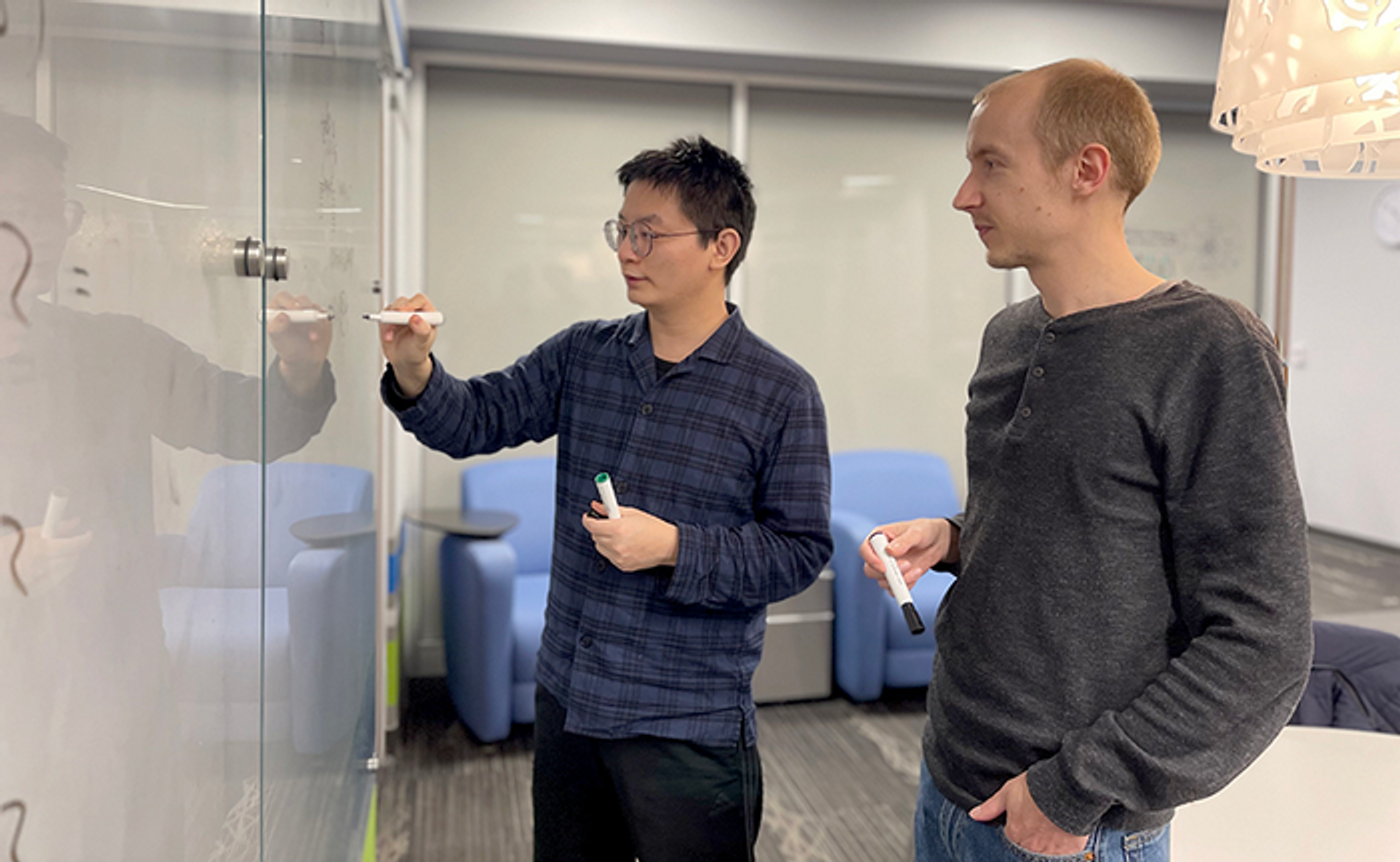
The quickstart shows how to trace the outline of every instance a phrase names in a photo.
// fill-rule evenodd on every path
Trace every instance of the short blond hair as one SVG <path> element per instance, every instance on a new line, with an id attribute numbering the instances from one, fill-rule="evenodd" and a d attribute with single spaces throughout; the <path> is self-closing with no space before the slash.
<path id="1" fill-rule="evenodd" d="M 1034 129 L 1046 166 L 1056 170 L 1088 144 L 1097 143 L 1107 148 L 1111 158 L 1110 182 L 1126 194 L 1125 210 L 1148 185 L 1161 158 L 1160 124 L 1146 94 L 1133 79 L 1096 60 L 1069 59 L 998 79 L 978 93 L 973 101 L 976 106 L 1015 80 L 1032 75 L 1044 85 Z"/>

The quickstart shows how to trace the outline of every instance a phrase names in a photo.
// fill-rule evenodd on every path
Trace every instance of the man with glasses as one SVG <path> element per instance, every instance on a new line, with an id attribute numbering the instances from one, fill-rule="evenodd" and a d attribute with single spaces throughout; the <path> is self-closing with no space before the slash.
<path id="1" fill-rule="evenodd" d="M 811 375 L 748 330 L 724 291 L 750 244 L 755 210 L 750 181 L 737 160 L 702 137 L 643 152 L 617 170 L 625 196 L 617 218 L 604 224 L 604 237 L 617 255 L 629 299 L 644 311 L 619 320 L 581 322 L 557 334 L 503 371 L 463 380 L 450 376 L 431 354 L 436 331 L 417 316 L 403 326 L 382 325 L 385 401 L 424 444 L 458 458 L 558 436 L 555 533 L 548 607 L 538 662 L 534 762 L 535 858 L 539 860 L 750 860 L 762 810 L 751 679 L 762 649 L 766 606 L 809 587 L 829 557 L 829 466 L 824 408 Z M 622 503 L 620 519 L 601 518 L 594 477 L 609 472 Z M 421 295 L 394 302 L 393 310 L 432 311 L 432 303 Z"/>
<path id="2" fill-rule="evenodd" d="M 1125 239 L 1124 214 L 1156 169 L 1161 146 L 1157 119 L 1145 94 L 1132 80 L 1099 63 L 1072 59 L 998 80 L 976 97 L 967 135 L 968 175 L 952 204 L 970 215 L 993 268 L 1025 267 L 1040 295 L 1002 310 L 987 325 L 967 404 L 967 512 L 953 519 L 922 519 L 881 526 L 910 583 L 932 566 L 958 572 L 939 612 L 915 831 L 916 859 L 925 862 L 1020 860 L 1031 858 L 1165 862 L 1173 808 L 1217 792 L 1257 757 L 1287 722 L 1307 680 L 1311 649 L 1306 526 L 1286 428 L 1284 368 L 1269 331 L 1249 310 L 1184 281 L 1166 281 L 1138 264 Z M 883 577 L 876 555 L 863 547 L 868 576 Z"/>

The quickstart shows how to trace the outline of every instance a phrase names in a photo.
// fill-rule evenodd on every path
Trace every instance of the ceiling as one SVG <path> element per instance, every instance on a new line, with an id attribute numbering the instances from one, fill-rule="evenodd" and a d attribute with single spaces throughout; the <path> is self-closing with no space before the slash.
<path id="1" fill-rule="evenodd" d="M 1150 6 L 1213 10 L 1223 12 L 1228 8 L 1229 0 L 1086 0 L 1092 2 L 1110 5 L 1122 5 L 1152 7 Z M 1031 2 L 1059 3 L 1070 2 L 1085 2 L 1085 0 L 1031 0 Z"/>

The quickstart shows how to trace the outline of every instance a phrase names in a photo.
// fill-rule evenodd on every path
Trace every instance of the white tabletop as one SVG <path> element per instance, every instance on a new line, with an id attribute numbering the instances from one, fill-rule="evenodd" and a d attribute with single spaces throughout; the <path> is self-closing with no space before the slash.
<path id="1" fill-rule="evenodd" d="M 1179 809 L 1173 822 L 1171 840 L 1173 862 L 1296 862 L 1400 860 L 1400 735 L 1290 725 L 1245 772 L 1217 795 Z"/>

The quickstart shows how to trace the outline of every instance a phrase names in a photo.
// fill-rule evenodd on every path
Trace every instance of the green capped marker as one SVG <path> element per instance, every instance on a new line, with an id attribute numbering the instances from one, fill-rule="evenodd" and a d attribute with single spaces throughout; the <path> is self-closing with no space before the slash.
<path id="1" fill-rule="evenodd" d="M 605 507 L 609 519 L 617 519 L 621 517 L 618 502 L 608 473 L 602 472 L 595 477 L 599 495 Z"/>

